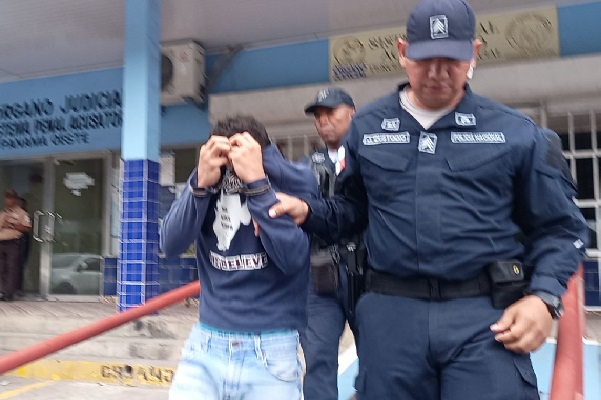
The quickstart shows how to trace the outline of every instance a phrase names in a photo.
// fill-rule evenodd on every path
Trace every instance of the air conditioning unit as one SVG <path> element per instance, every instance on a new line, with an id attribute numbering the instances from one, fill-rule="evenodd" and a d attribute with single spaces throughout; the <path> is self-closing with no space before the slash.
<path id="1" fill-rule="evenodd" d="M 161 105 L 168 105 L 186 103 L 204 104 L 205 72 L 205 63 L 204 50 L 197 42 L 191 41 L 179 41 L 175 42 L 163 43 L 161 47 Z"/>

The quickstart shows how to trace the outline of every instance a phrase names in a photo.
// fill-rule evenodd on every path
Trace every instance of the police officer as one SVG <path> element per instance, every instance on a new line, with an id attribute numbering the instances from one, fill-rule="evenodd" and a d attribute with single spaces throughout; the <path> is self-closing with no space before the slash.
<path id="1" fill-rule="evenodd" d="M 353 319 L 349 313 L 347 279 L 344 260 L 340 261 L 340 246 L 329 246 L 318 238 L 314 238 L 311 262 L 311 284 L 308 300 L 308 325 L 306 330 L 300 337 L 306 364 L 306 372 L 303 385 L 304 400 L 338 400 L 337 380 L 338 370 L 338 354 L 339 342 L 347 320 L 354 333 Z M 314 116 L 315 129 L 326 146 L 317 150 L 304 161 L 308 163 L 318 178 L 322 195 L 327 198 L 333 195 L 335 178 L 344 166 L 344 148 L 340 146 L 355 112 L 355 106 L 350 94 L 335 86 L 319 90 L 314 101 L 305 108 L 305 113 Z"/>
<path id="2" fill-rule="evenodd" d="M 288 213 L 307 230 L 334 241 L 342 233 L 369 224 L 364 237 L 368 251 L 367 289 L 357 304 L 356 324 L 361 340 L 356 387 L 360 400 L 392 399 L 415 400 L 477 400 L 538 399 L 537 383 L 529 353 L 541 346 L 562 311 L 560 298 L 586 247 L 587 226 L 573 199 L 576 193 L 558 142 L 524 115 L 473 93 L 467 83 L 473 72 L 481 42 L 474 40 L 476 23 L 472 8 L 463 0 L 422 0 L 413 8 L 407 23 L 407 40 L 398 41 L 399 60 L 409 79 L 392 93 L 357 111 L 346 139 L 346 169 L 338 176 L 342 191 L 331 199 L 306 203 L 291 197 L 279 196 L 281 202 L 269 210 L 272 217 Z"/>
<path id="3" fill-rule="evenodd" d="M 20 270 L 20 251 L 21 237 L 30 230 L 31 224 L 28 214 L 20 207 L 18 201 L 19 197 L 17 193 L 14 189 L 8 189 L 5 193 L 5 209 L 0 212 L 0 301 L 13 301 L 15 293 L 18 289 L 21 271 Z"/>

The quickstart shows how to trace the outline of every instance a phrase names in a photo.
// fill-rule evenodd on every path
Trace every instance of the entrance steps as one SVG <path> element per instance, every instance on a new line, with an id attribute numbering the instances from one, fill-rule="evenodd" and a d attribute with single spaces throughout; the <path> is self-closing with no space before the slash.
<path id="1" fill-rule="evenodd" d="M 110 383 L 169 385 L 178 362 L 181 349 L 193 325 L 198 319 L 197 305 L 182 302 L 158 313 L 128 323 L 96 337 L 74 345 L 42 359 L 11 371 L 7 375 L 43 379 L 66 379 L 85 380 Z M 18 302 L 0 303 L 0 355 L 7 354 L 53 337 L 82 327 L 118 312 L 115 303 Z"/>

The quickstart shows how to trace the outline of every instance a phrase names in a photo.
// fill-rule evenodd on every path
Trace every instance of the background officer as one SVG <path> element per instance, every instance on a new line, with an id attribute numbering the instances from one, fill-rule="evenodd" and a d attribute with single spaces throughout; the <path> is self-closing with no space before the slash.
<path id="1" fill-rule="evenodd" d="M 21 237 L 30 230 L 31 224 L 28 214 L 20 207 L 18 201 L 19 197 L 17 193 L 14 189 L 8 189 L 5 193 L 4 201 L 5 207 L 0 213 L 0 301 L 12 301 L 19 285 L 20 267 L 20 251 Z"/>
<path id="2" fill-rule="evenodd" d="M 355 333 L 353 320 L 348 311 L 348 294 L 346 270 L 344 261 L 338 262 L 340 258 L 338 246 L 329 246 L 318 238 L 313 239 L 311 278 L 312 284 L 310 288 L 308 302 L 308 325 L 306 330 L 300 337 L 306 363 L 306 373 L 303 384 L 304 400 L 338 400 L 337 378 L 338 374 L 338 355 L 339 341 L 348 319 L 351 330 Z M 325 145 L 303 161 L 309 164 L 318 178 L 322 195 L 327 198 L 333 195 L 335 178 L 344 165 L 344 148 L 340 146 L 355 112 L 355 106 L 350 94 L 335 86 L 319 90 L 313 103 L 305 107 L 305 113 L 313 115 L 316 130 Z"/>
<path id="3" fill-rule="evenodd" d="M 481 43 L 474 39 L 476 23 L 472 8 L 464 0 L 422 0 L 413 8 L 407 23 L 407 40 L 398 41 L 399 60 L 409 80 L 392 93 L 364 107 L 355 115 L 346 139 L 346 169 L 338 176 L 342 192 L 331 199 L 306 203 L 283 195 L 269 213 L 274 217 L 288 213 L 307 230 L 332 240 L 369 222 L 364 238 L 368 253 L 366 292 L 357 303 L 356 323 L 361 340 L 356 387 L 360 400 L 400 399 L 407 400 L 475 400 L 540 399 L 529 353 L 540 346 L 550 332 L 553 319 L 562 315 L 561 297 L 586 248 L 587 225 L 572 198 L 577 195 L 558 143 L 527 116 L 473 93 L 467 83 L 474 70 Z M 517 240 L 520 231 L 526 240 Z"/>

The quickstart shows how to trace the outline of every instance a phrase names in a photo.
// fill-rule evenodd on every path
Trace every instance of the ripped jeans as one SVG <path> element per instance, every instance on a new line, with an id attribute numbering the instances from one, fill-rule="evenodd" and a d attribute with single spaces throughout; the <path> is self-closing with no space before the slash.
<path id="1" fill-rule="evenodd" d="M 301 400 L 301 365 L 298 356 L 298 333 L 294 331 L 279 331 L 271 333 L 253 334 L 217 331 L 198 323 L 194 326 L 183 348 L 181 358 L 169 392 L 169 400 L 262 400 L 266 399 L 279 400 Z"/>

